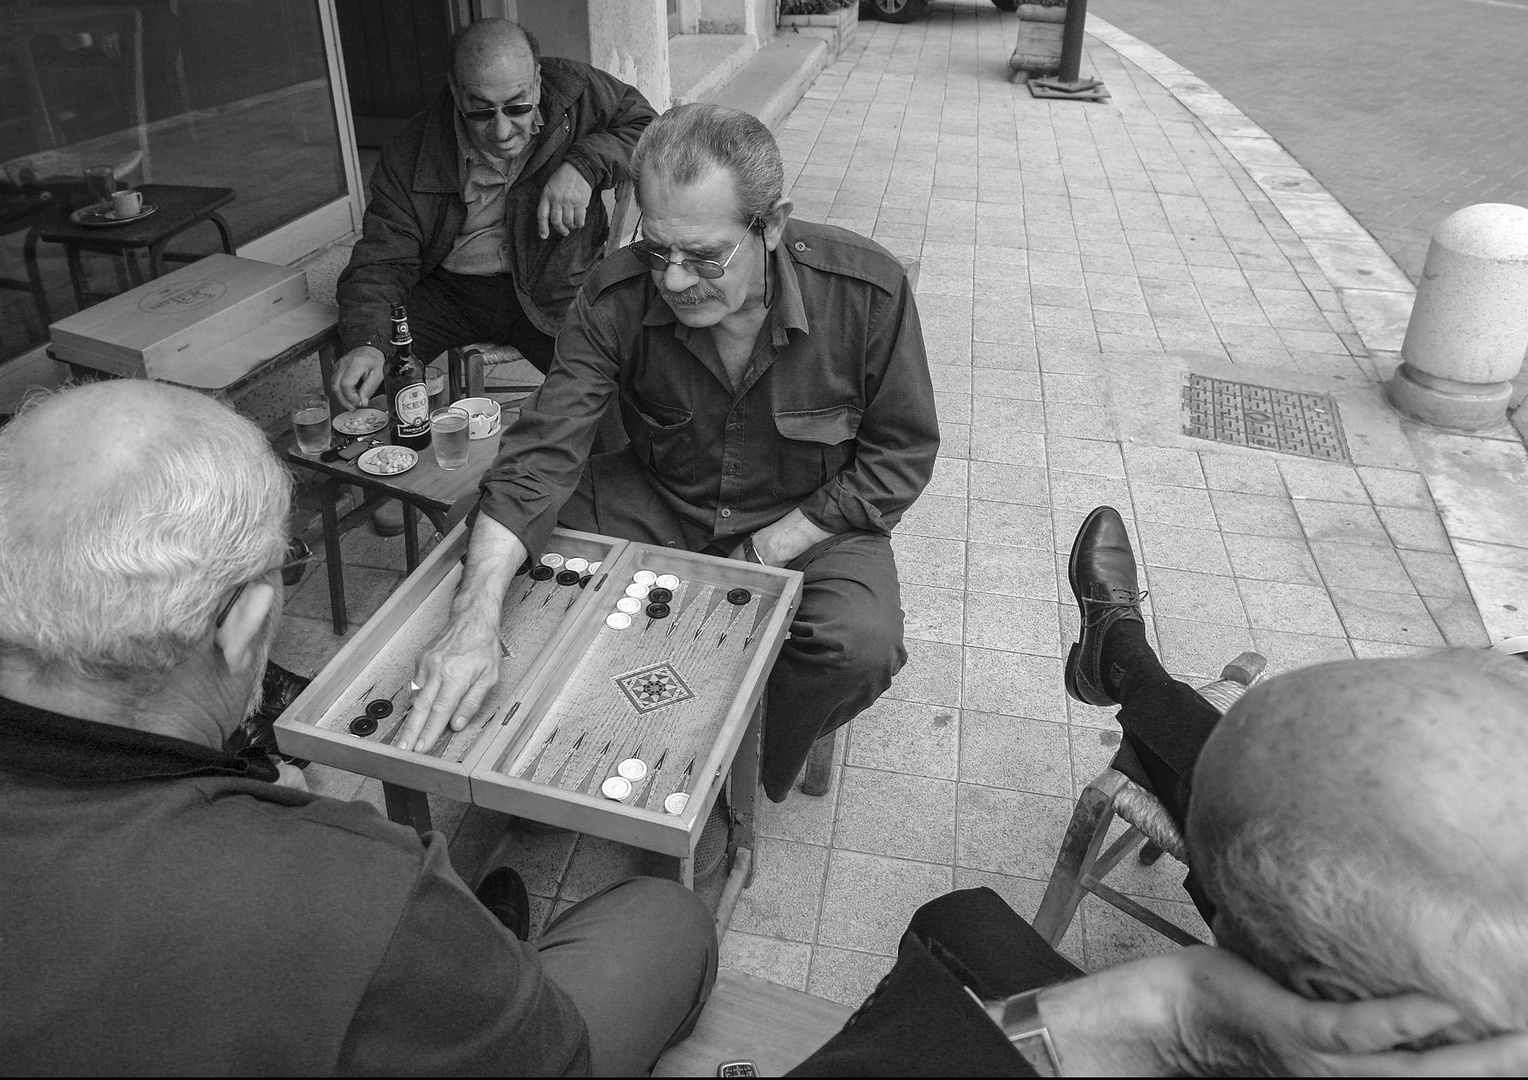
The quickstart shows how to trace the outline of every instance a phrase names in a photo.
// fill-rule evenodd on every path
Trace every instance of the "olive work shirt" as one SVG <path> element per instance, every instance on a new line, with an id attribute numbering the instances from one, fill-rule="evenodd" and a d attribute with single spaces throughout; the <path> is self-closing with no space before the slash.
<path id="1" fill-rule="evenodd" d="M 598 267 L 570 308 L 543 386 L 528 398 L 484 481 L 480 509 L 516 535 L 534 557 L 541 552 L 564 503 L 576 488 L 603 412 L 612 395 L 618 395 L 623 425 L 653 489 L 677 513 L 722 547 L 774 522 L 798 506 L 810 522 L 833 535 L 857 530 L 887 535 L 930 480 L 939 442 L 934 393 L 913 293 L 901 263 L 875 242 L 837 227 L 791 220 L 767 265 L 772 302 L 740 384 L 734 388 L 708 330 L 685 327 L 659 293 L 651 271 L 624 249 Z"/>
<path id="2" fill-rule="evenodd" d="M 518 941 L 475 897 L 451 867 L 442 835 L 425 837 L 385 820 L 373 807 L 279 787 L 269 758 L 257 750 L 235 755 L 171 737 L 57 714 L 0 697 L 0 1039 L 0 1074 L 233 1075 L 588 1075 L 590 1060 L 586 1025 L 574 1002 L 545 974 L 534 947 Z"/>

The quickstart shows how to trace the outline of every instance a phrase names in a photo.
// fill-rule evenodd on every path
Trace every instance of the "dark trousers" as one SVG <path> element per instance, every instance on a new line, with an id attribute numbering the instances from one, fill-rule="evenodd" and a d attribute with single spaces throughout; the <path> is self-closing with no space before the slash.
<path id="1" fill-rule="evenodd" d="M 1189 802 L 1191 776 L 1200 752 L 1219 721 L 1219 714 L 1195 689 L 1162 673 L 1154 678 L 1130 674 L 1121 687 L 1121 709 L 1117 718 L 1145 773 L 1131 778 L 1154 791 L 1180 828 L 1184 827 Z"/>
<path id="2" fill-rule="evenodd" d="M 510 275 L 482 276 L 457 275 L 437 268 L 418 282 L 410 292 L 407 303 L 415 354 L 427 365 L 444 350 L 479 342 L 514 345 L 543 374 L 550 368 L 556 339 L 540 331 L 521 308 Z"/>
<path id="3" fill-rule="evenodd" d="M 837 729 L 873 703 L 887 688 L 906 659 L 899 585 L 889 538 L 877 534 L 853 533 L 834 537 L 805 552 L 789 566 L 804 573 L 803 594 L 794 623 L 769 678 L 763 740 L 762 783 L 770 800 L 785 800 L 818 735 Z M 592 456 L 576 492 L 565 505 L 558 520 L 564 527 L 716 555 L 728 555 L 742 537 L 714 546 L 708 531 L 676 514 L 651 487 L 638 457 L 628 451 Z"/>
<path id="4" fill-rule="evenodd" d="M 583 900 L 552 920 L 535 945 L 547 976 L 572 998 L 586 1022 L 590 1043 L 592 1072 L 596 1075 L 645 1075 L 666 1047 L 688 1035 L 712 989 L 717 971 L 718 947 L 714 921 L 709 909 L 694 893 L 673 882 L 641 877 L 622 880 Z"/>
<path id="5" fill-rule="evenodd" d="M 992 890 L 979 888 L 949 893 L 918 909 L 901 941 L 895 966 L 835 1037 L 794 1070 L 791 1075 L 1035 1075 L 965 989 L 991 1001 L 1081 976 L 1082 972 L 1055 951 Z"/>

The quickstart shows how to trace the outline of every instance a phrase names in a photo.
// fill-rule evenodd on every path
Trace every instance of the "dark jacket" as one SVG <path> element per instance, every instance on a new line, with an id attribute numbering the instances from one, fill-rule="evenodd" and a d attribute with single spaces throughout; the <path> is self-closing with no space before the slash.
<path id="1" fill-rule="evenodd" d="M 571 308 L 551 371 L 502 442 L 499 459 L 483 479 L 482 510 L 539 553 L 563 504 L 576 488 L 597 426 L 610 398 L 617 395 L 626 432 L 659 497 L 723 548 L 799 507 L 808 520 L 832 534 L 860 531 L 888 534 L 930 480 L 939 444 L 935 395 L 913 293 L 902 265 L 879 244 L 837 227 L 791 219 L 770 259 L 769 274 L 775 296 L 744 382 L 734 388 L 709 333 L 682 325 L 655 287 L 652 273 L 625 249 L 604 262 Z"/>
<path id="2" fill-rule="evenodd" d="M 449 865 L 444 842 L 387 822 L 372 807 L 280 788 L 265 755 L 236 756 L 176 739 L 50 713 L 0 698 L 0 1074 L 587 1074 L 589 1064 L 586 1027 L 573 1002 L 544 975 L 534 950 L 515 939 L 475 898 Z"/>
<path id="3" fill-rule="evenodd" d="M 507 236 L 513 248 L 513 280 L 521 306 L 540 330 L 555 337 L 569 303 L 602 255 L 609 224 L 600 192 L 628 179 L 631 154 L 640 135 L 656 114 L 636 89 L 591 66 L 567 59 L 548 57 L 541 60 L 543 126 L 532 141 L 525 167 L 509 190 L 506 214 Z M 342 351 L 368 344 L 383 346 L 389 340 L 389 306 L 405 302 L 409 290 L 447 257 L 466 219 L 453 100 L 447 89 L 434 104 L 411 119 L 387 145 L 373 175 L 360 239 L 338 284 Z M 543 190 L 554 171 L 566 161 L 594 188 L 585 225 L 562 238 L 554 229 L 546 241 L 538 236 L 537 210 Z"/>

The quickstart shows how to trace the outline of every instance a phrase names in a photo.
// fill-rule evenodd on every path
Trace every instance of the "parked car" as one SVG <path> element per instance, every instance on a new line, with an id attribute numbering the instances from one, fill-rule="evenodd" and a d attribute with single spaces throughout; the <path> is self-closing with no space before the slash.
<path id="1" fill-rule="evenodd" d="M 860 0 L 861 16 L 873 16 L 882 20 L 895 23 L 906 23 L 924 17 L 930 8 L 931 0 Z M 1017 10 L 1019 0 L 990 0 L 999 10 L 1010 13 Z"/>

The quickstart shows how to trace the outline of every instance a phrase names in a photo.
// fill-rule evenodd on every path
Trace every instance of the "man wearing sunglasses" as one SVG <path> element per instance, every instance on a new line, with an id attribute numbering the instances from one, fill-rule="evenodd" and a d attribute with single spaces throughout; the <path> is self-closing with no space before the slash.
<path id="1" fill-rule="evenodd" d="M 696 103 L 673 109 L 647 128 L 633 158 L 643 235 L 593 274 L 570 310 L 552 370 L 502 444 L 500 459 L 486 477 L 466 569 L 447 630 L 422 656 L 414 679 L 422 686 L 400 735 L 400 745 L 427 751 L 449 724 L 458 730 L 471 719 L 498 674 L 496 634 L 504 592 L 525 554 L 539 555 L 554 524 L 803 570 L 805 588 L 796 621 L 769 680 L 762 783 L 771 799 L 784 800 L 817 737 L 846 723 L 884 692 L 906 658 L 899 588 L 889 533 L 931 477 L 939 439 L 930 373 L 911 287 L 899 261 L 873 242 L 841 229 L 791 220 L 779 150 L 767 129 L 752 115 Z M 631 446 L 621 452 L 589 456 L 599 417 L 615 397 Z"/>
<path id="2" fill-rule="evenodd" d="M 381 387 L 391 305 L 407 304 L 416 354 L 428 362 L 446 348 L 484 341 L 514 345 L 543 372 L 550 366 L 554 340 L 569 304 L 603 251 L 609 227 L 600 193 L 627 178 L 632 148 L 655 114 L 638 90 L 584 63 L 539 55 L 534 38 L 511 21 L 489 19 L 470 25 L 453 38 L 449 84 L 436 102 L 409 122 L 388 144 L 372 178 L 362 234 L 338 286 L 342 354 L 332 383 L 336 395 L 350 407 L 362 406 Z"/>

